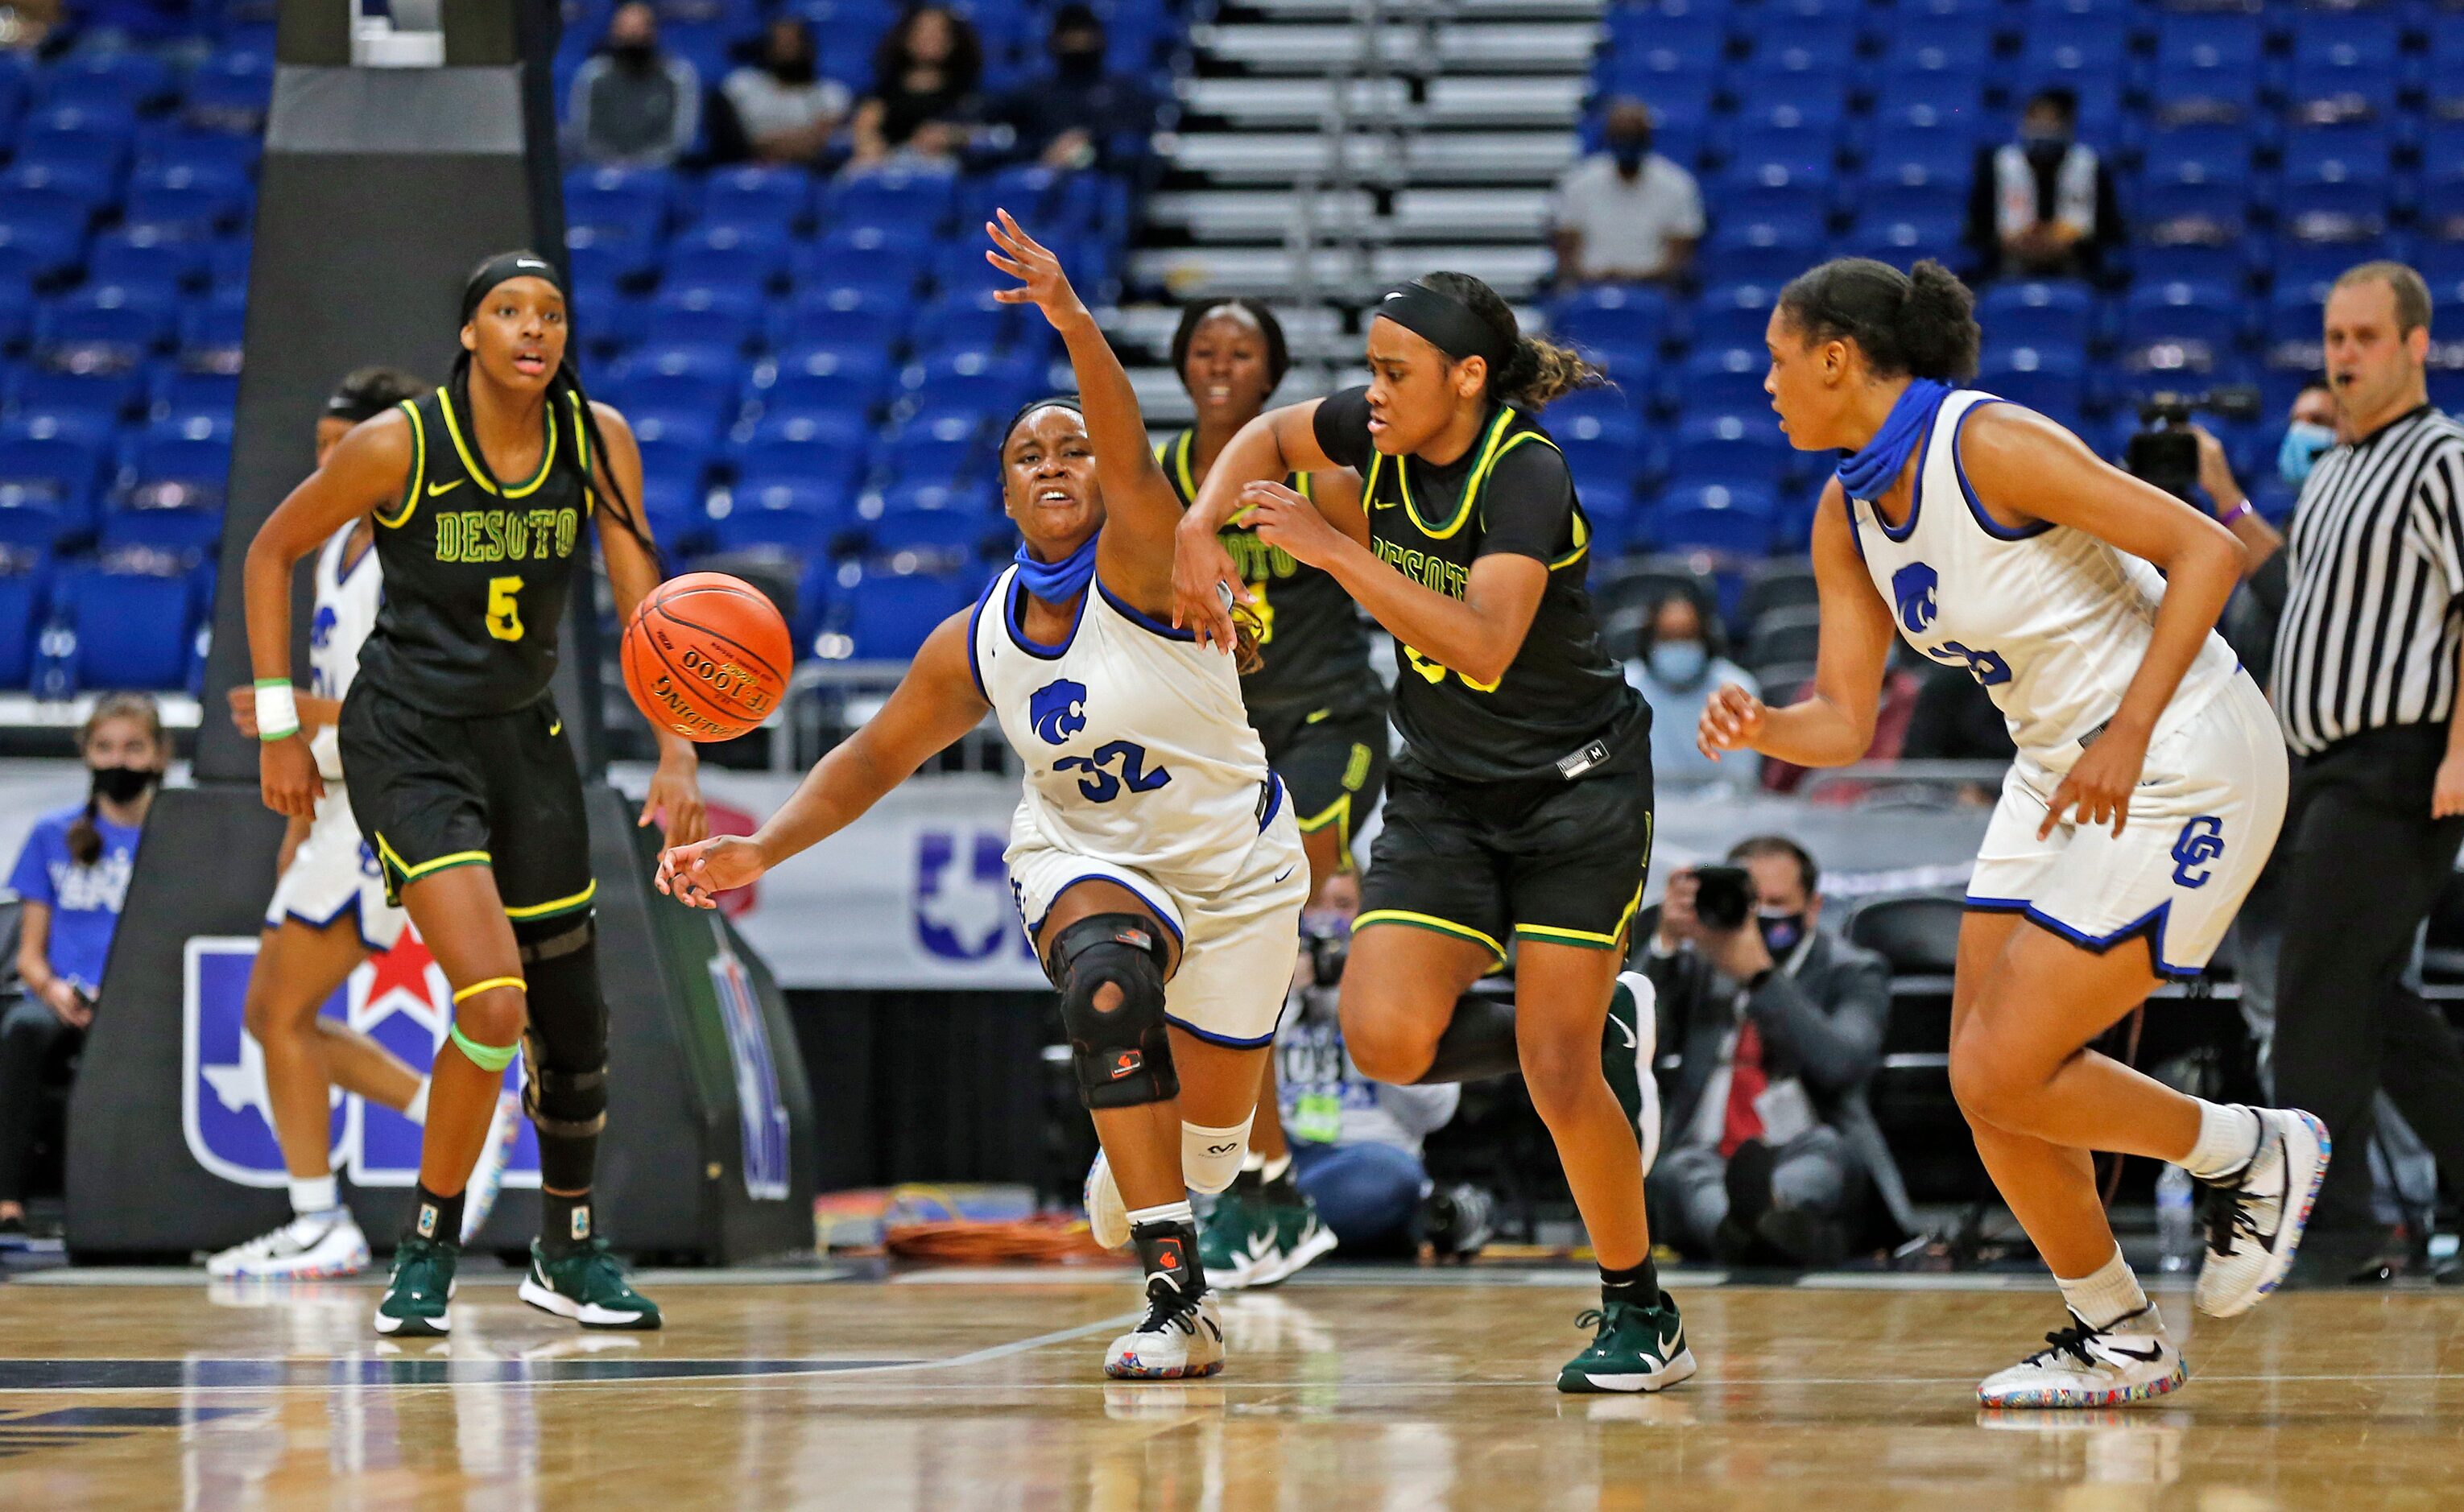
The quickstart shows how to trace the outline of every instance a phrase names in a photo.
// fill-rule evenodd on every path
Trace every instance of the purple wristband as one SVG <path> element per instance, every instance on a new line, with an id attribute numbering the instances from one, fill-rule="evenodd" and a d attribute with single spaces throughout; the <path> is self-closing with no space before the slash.
<path id="1" fill-rule="evenodd" d="M 2229 528 L 2240 518 L 2255 512 L 2255 506 L 2251 500 L 2245 498 L 2230 510 L 2217 516 L 2219 522 Z"/>

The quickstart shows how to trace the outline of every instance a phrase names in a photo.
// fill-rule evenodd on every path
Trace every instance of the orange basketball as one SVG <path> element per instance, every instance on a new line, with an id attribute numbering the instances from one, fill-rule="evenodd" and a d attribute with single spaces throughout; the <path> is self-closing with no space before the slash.
<path id="1" fill-rule="evenodd" d="M 700 743 L 724 740 L 744 734 L 766 719 L 784 696 L 793 652 L 787 625 L 768 597 L 747 582 L 726 574 L 704 572 L 682 575 L 661 583 L 643 600 L 625 634 L 620 660 L 627 688 L 637 707 L 654 726 Z"/>

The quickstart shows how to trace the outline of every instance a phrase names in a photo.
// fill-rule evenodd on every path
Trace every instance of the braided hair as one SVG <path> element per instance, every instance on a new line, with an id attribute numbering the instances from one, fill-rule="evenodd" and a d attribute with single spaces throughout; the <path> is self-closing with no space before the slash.
<path id="1" fill-rule="evenodd" d="M 539 277 L 565 295 L 563 281 L 554 265 L 535 252 L 525 250 L 496 254 L 478 264 L 467 282 L 461 305 L 461 323 L 469 326 L 489 291 L 516 277 Z M 573 362 L 569 339 L 566 350 L 550 380 L 546 396 L 552 425 L 555 406 L 561 402 L 570 403 L 578 415 L 593 457 L 605 461 L 610 454 L 593 407 Z M 633 502 L 626 497 L 610 462 L 605 469 L 605 490 L 601 490 L 596 467 L 584 486 L 603 494 L 612 516 L 648 553 L 662 579 L 670 574 L 666 559 Z M 457 351 L 448 382 L 449 393 L 461 412 L 470 413 L 469 380 L 474 354 L 467 347 Z"/>

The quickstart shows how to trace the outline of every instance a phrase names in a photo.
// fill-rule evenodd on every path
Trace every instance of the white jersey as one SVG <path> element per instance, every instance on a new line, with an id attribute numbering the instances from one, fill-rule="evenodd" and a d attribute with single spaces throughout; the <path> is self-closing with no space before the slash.
<path id="1" fill-rule="evenodd" d="M 313 615 L 310 639 L 311 694 L 339 701 L 344 697 L 357 672 L 363 646 L 375 626 L 381 601 L 381 575 L 372 543 L 345 566 L 345 557 L 356 522 L 338 531 L 319 551 L 315 568 Z M 343 778 L 336 725 L 319 726 L 310 741 L 321 777 L 330 782 Z"/>
<path id="2" fill-rule="evenodd" d="M 1933 661 L 1966 668 L 1985 688 L 2003 714 L 2018 750 L 2066 770 L 2079 751 L 2076 743 L 2113 716 L 2146 650 L 2165 581 L 2151 564 L 2082 531 L 2042 520 L 2015 532 L 1997 523 L 1978 501 L 1958 460 L 1957 442 L 1965 417 L 1995 397 L 1961 389 L 1945 398 L 1925 444 L 1904 528 L 1884 526 L 1870 502 L 1848 501 L 1855 542 L 1907 644 Z M 2157 741 L 2188 722 L 2234 677 L 2238 665 L 2230 647 L 2211 630 L 2153 732 Z"/>
<path id="3" fill-rule="evenodd" d="M 1015 869 L 1021 853 L 1045 846 L 1149 875 L 1176 892 L 1213 894 L 1238 878 L 1283 800 L 1260 741 L 1246 717 L 1233 657 L 1198 646 L 1193 635 L 1142 616 L 1092 581 L 1069 635 L 1056 646 L 1030 643 L 1021 625 L 1022 588 L 1015 565 L 997 577 L 969 623 L 971 670 L 1026 772 L 1008 858 Z"/>

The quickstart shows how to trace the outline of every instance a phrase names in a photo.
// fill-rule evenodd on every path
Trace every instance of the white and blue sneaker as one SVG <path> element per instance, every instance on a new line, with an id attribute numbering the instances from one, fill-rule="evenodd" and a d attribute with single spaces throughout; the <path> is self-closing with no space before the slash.
<path id="1" fill-rule="evenodd" d="M 2253 1109 L 2260 1123 L 2260 1137 L 2253 1157 L 2240 1172 L 2205 1185 L 2203 1207 L 2209 1245 L 2196 1284 L 2195 1303 L 2199 1310 L 2216 1318 L 2233 1317 L 2250 1309 L 2280 1284 L 2292 1264 L 2330 1158 L 2330 1139 L 2320 1119 L 2300 1109 Z"/>
<path id="2" fill-rule="evenodd" d="M 371 1256 L 365 1238 L 347 1208 L 338 1207 L 324 1212 L 301 1215 L 262 1236 L 210 1256 L 206 1266 L 209 1279 L 262 1281 L 324 1279 L 356 1275 L 369 1267 Z"/>
<path id="3" fill-rule="evenodd" d="M 2046 1348 L 1983 1381 L 1976 1390 L 1980 1403 L 1987 1408 L 2075 1409 L 2114 1407 L 2147 1400 L 2170 1392 L 2188 1378 L 2186 1362 L 2165 1332 L 2157 1307 L 2152 1304 L 2102 1328 L 2093 1328 L 2073 1313 L 2070 1326 L 2046 1335 Z"/>

